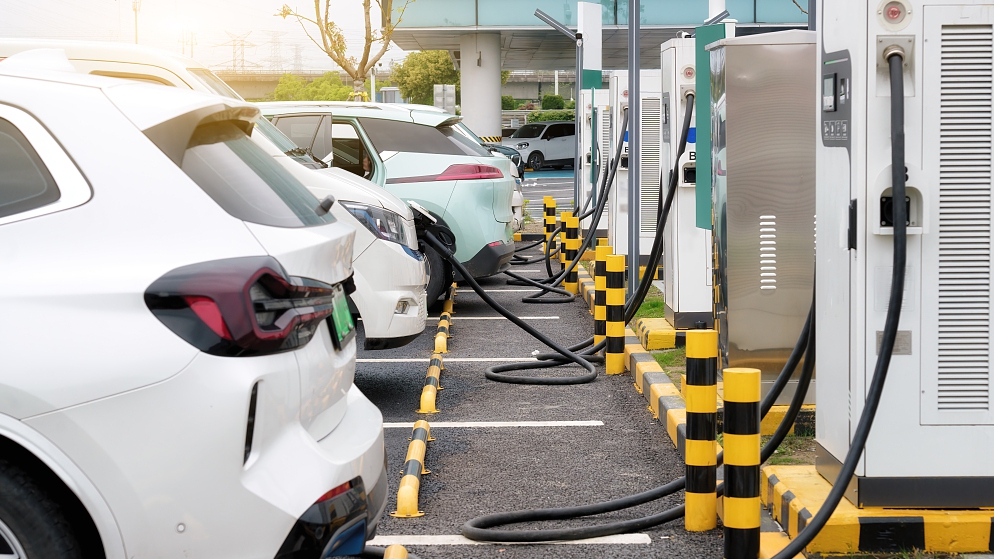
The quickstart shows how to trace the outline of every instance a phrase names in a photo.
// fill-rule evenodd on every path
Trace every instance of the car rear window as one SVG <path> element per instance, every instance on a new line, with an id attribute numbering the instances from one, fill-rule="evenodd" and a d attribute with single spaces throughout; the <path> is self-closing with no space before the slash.
<path id="1" fill-rule="evenodd" d="M 359 118 L 359 121 L 377 152 L 381 153 L 390 151 L 450 155 L 491 156 L 490 152 L 450 126 L 435 127 L 407 122 L 369 118 Z"/>
<path id="2" fill-rule="evenodd" d="M 197 127 L 184 154 L 181 168 L 192 179 L 226 211 L 238 219 L 263 225 L 292 228 L 325 224 L 335 221 L 330 212 L 319 216 L 317 210 L 319 202 L 304 186 L 264 151 L 252 142 L 242 130 L 230 121 L 207 123 Z"/>
<path id="3" fill-rule="evenodd" d="M 53 203 L 60 199 L 61 194 L 48 170 L 24 135 L 12 123 L 0 118 L 0 218 L 27 211 Z"/>

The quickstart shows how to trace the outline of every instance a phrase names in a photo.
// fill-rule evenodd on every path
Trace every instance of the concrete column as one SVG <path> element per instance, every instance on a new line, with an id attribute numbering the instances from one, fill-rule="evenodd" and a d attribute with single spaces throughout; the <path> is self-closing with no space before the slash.
<path id="1" fill-rule="evenodd" d="M 461 113 L 466 125 L 479 136 L 501 136 L 501 49 L 499 33 L 475 33 L 462 35 L 460 39 L 461 101 Z"/>

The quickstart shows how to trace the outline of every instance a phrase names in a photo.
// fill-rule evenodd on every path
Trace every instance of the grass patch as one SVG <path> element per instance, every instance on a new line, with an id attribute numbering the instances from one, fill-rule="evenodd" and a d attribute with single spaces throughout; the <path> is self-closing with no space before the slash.
<path id="1" fill-rule="evenodd" d="M 814 458 L 813 437 L 807 436 L 788 435 L 766 463 L 768 465 L 791 465 L 814 464 Z M 768 435 L 761 437 L 761 444 L 765 445 L 770 438 Z"/>
<path id="2" fill-rule="evenodd" d="M 650 286 L 649 290 L 642 304 L 635 314 L 632 320 L 634 321 L 641 318 L 662 318 L 665 316 L 664 305 L 664 297 L 662 292 L 654 286 Z"/>
<path id="3" fill-rule="evenodd" d="M 523 225 L 527 225 L 534 220 L 527 210 L 530 200 L 525 199 L 522 206 L 523 218 Z"/>
<path id="4" fill-rule="evenodd" d="M 670 368 L 685 368 L 686 364 L 686 347 L 680 347 L 675 349 L 652 353 L 656 361 L 664 370 Z"/>

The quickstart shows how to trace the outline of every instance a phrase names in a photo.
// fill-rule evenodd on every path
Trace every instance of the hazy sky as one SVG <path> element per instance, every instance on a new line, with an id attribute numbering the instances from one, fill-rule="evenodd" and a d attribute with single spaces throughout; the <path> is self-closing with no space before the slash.
<path id="1" fill-rule="evenodd" d="M 193 32 L 196 42 L 193 48 L 193 57 L 213 68 L 230 68 L 233 56 L 230 33 L 238 37 L 251 32 L 246 39 L 245 69 L 273 69 L 280 63 L 285 71 L 293 67 L 295 54 L 299 49 L 302 66 L 306 70 L 335 69 L 335 64 L 307 38 L 297 21 L 273 16 L 284 3 L 309 15 L 314 3 L 309 0 L 141 0 L 138 16 L 138 39 L 140 44 L 190 54 L 188 45 L 184 45 L 181 39 Z M 0 0 L 0 37 L 36 37 L 134 42 L 134 21 L 133 0 Z M 363 34 L 361 0 L 332 0 L 335 21 L 343 28 L 351 50 L 360 56 Z M 383 57 L 384 66 L 389 66 L 388 60 L 403 58 L 405 53 L 394 47 Z M 374 0 L 373 22 L 380 21 Z"/>

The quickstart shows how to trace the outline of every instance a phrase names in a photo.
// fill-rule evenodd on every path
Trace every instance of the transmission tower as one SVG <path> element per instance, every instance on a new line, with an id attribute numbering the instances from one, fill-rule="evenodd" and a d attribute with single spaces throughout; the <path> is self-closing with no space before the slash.
<path id="1" fill-rule="evenodd" d="M 283 73 L 285 69 L 283 54 L 283 46 L 281 41 L 281 37 L 286 34 L 284 32 L 268 31 L 269 39 L 267 43 L 270 47 L 270 56 L 264 60 L 266 66 L 268 70 L 278 73 Z"/>
<path id="2" fill-rule="evenodd" d="M 238 35 L 225 31 L 225 33 L 229 36 L 230 40 L 217 46 L 230 46 L 232 49 L 232 59 L 222 64 L 224 66 L 230 66 L 231 70 L 235 72 L 244 72 L 247 65 L 253 68 L 260 66 L 253 62 L 246 63 L 245 58 L 245 48 L 253 48 L 257 46 L 256 44 L 246 41 L 247 37 L 251 34 L 251 31 Z"/>
<path id="3" fill-rule="evenodd" d="M 189 46 L 189 55 L 192 59 L 194 56 L 194 46 L 198 44 L 196 38 L 196 34 L 191 31 L 183 31 L 179 40 L 182 45 L 182 53 L 187 56 L 187 46 Z"/>
<path id="4" fill-rule="evenodd" d="M 300 44 L 295 44 L 294 47 L 293 68 L 293 72 L 299 75 L 303 70 L 302 52 L 303 48 Z"/>

